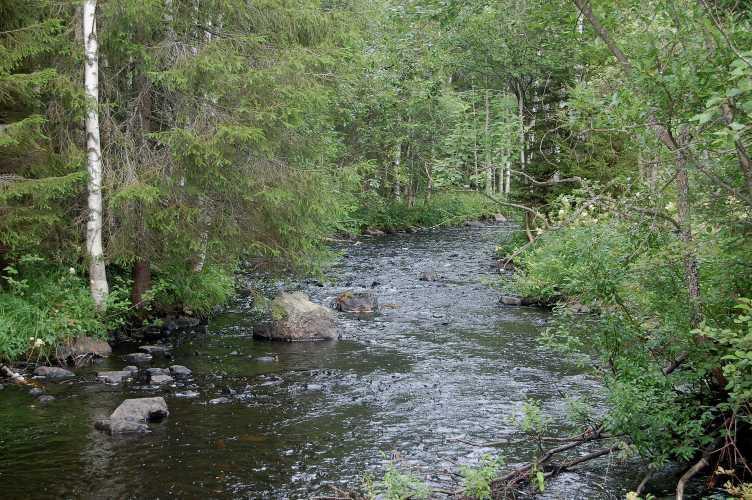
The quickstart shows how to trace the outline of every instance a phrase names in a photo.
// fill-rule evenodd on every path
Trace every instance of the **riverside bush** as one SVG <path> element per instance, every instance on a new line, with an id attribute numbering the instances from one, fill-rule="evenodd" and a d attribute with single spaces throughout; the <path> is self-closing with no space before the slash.
<path id="1" fill-rule="evenodd" d="M 703 323 L 699 329 L 693 329 L 679 246 L 671 235 L 659 233 L 646 224 L 605 216 L 597 220 L 547 233 L 523 255 L 524 271 L 517 275 L 515 286 L 519 293 L 540 299 L 557 298 L 562 306 L 556 308 L 556 320 L 545 336 L 545 341 L 554 347 L 589 354 L 608 389 L 610 408 L 604 422 L 610 432 L 627 435 L 640 454 L 658 467 L 670 460 L 687 461 L 717 439 L 736 439 L 735 432 L 746 432 L 752 415 L 749 404 L 752 384 L 752 346 L 749 325 L 750 302 L 743 298 L 734 309 L 733 293 L 718 293 L 724 290 L 750 291 L 748 272 L 739 272 L 741 262 L 751 265 L 750 256 L 741 254 L 734 231 L 697 234 L 696 249 L 701 270 Z M 569 300 L 588 305 L 595 315 L 573 314 L 566 305 Z M 664 369 L 685 352 L 688 359 L 666 376 Z M 737 422 L 739 429 L 732 431 L 721 425 L 727 418 Z M 710 340 L 697 342 L 698 335 Z M 725 376 L 717 377 L 719 367 Z"/>
<path id="2" fill-rule="evenodd" d="M 428 228 L 433 227 L 458 225 L 468 220 L 478 219 L 491 216 L 499 210 L 490 200 L 480 194 L 474 193 L 439 193 L 429 198 L 421 198 L 411 205 L 403 201 L 390 201 L 376 196 L 365 199 L 363 207 L 355 212 L 354 217 L 360 230 L 367 228 L 375 228 L 387 230 L 398 230 L 414 227 L 421 227 Z"/>

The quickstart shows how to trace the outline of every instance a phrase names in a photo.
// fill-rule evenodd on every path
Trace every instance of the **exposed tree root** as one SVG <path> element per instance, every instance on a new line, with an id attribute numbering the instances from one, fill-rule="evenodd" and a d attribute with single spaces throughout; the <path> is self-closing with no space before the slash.
<path id="1" fill-rule="evenodd" d="M 702 458 L 685 472 L 680 479 L 677 484 L 676 493 L 676 500 L 683 500 L 684 496 L 684 492 L 687 482 L 698 473 L 709 465 L 708 457 L 704 456 Z"/>

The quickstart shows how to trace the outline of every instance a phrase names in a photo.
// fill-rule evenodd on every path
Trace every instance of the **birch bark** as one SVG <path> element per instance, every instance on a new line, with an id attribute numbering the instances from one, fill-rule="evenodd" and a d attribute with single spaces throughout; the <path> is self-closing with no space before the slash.
<path id="1" fill-rule="evenodd" d="M 102 168 L 98 104 L 98 45 L 96 29 L 96 0 L 84 0 L 83 9 L 83 32 L 85 56 L 85 92 L 88 103 L 85 122 L 86 134 L 88 180 L 88 216 L 86 238 L 89 263 L 89 278 L 92 297 L 98 310 L 105 310 L 109 290 L 106 273 L 102 239 L 103 216 L 102 199 Z"/>

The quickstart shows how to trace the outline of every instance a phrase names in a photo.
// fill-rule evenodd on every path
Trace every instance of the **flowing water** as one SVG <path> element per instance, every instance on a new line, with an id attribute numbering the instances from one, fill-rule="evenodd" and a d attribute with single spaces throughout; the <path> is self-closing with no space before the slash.
<path id="1" fill-rule="evenodd" d="M 375 238 L 341 247 L 343 254 L 325 283 L 277 283 L 279 289 L 303 289 L 318 303 L 329 304 L 340 291 L 365 288 L 378 295 L 382 313 L 369 320 L 338 314 L 341 341 L 320 343 L 277 343 L 255 340 L 246 298 L 239 297 L 234 307 L 210 321 L 207 334 L 197 334 L 176 348 L 173 360 L 154 361 L 154 367 L 178 363 L 193 369 L 194 379 L 185 387 L 108 386 L 94 382 L 94 370 L 117 369 L 127 364 L 117 355 L 90 369 L 79 371 L 83 378 L 71 384 L 48 384 L 47 391 L 57 399 L 44 406 L 22 389 L 8 386 L 0 394 L 0 498 L 303 498 L 331 494 L 333 487 L 358 487 L 367 473 L 379 477 L 388 463 L 395 461 L 430 483 L 447 484 L 461 464 L 474 464 L 483 453 L 503 454 L 509 464 L 530 459 L 533 446 L 521 438 L 514 423 L 527 399 L 541 400 L 552 429 L 567 433 L 566 398 L 583 397 L 601 401 L 600 385 L 570 360 L 540 347 L 539 337 L 549 316 L 543 309 L 499 306 L 499 292 L 491 286 L 501 278 L 492 268 L 494 247 L 510 227 L 488 226 Z M 545 498 L 623 498 L 624 489 L 638 482 L 637 472 L 606 458 L 577 473 L 567 473 L 547 486 Z M 165 395 L 171 415 L 146 436 L 114 438 L 93 429 L 95 420 L 108 416 L 124 398 Z M 421 271 L 434 271 L 439 281 L 425 282 L 417 279 Z M 513 443 L 491 448 L 473 444 L 508 439 Z M 195 398 L 179 397 L 189 389 L 199 393 Z M 225 394 L 231 402 L 209 404 Z"/>

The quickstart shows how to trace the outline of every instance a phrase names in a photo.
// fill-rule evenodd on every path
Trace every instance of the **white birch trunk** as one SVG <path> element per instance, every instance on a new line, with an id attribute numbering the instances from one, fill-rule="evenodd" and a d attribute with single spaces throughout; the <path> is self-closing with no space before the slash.
<path id="1" fill-rule="evenodd" d="M 486 175 L 485 188 L 485 192 L 490 195 L 493 194 L 493 188 L 495 172 L 491 160 L 490 120 L 490 101 L 489 90 L 486 88 L 484 97 L 485 113 L 484 133 L 485 161 L 485 171 Z"/>
<path id="2" fill-rule="evenodd" d="M 99 310 L 104 310 L 109 290 L 106 273 L 102 241 L 103 213 L 102 194 L 102 167 L 98 107 L 98 46 L 96 30 L 96 0 L 84 0 L 83 9 L 83 29 L 85 56 L 85 92 L 87 100 L 86 125 L 87 164 L 88 172 L 88 194 L 87 249 L 89 261 L 89 278 L 92 297 Z"/>

